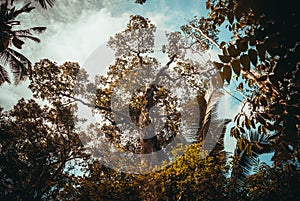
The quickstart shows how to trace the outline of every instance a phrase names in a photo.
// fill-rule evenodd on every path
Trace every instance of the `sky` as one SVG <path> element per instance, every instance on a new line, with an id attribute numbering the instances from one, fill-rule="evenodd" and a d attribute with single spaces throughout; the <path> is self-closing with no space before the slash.
<path id="1" fill-rule="evenodd" d="M 144 5 L 134 4 L 134 0 L 87 0 L 83 1 L 79 0 L 57 0 L 54 8 L 43 10 L 38 7 L 30 14 L 21 16 L 20 19 L 23 27 L 40 26 L 47 26 L 46 32 L 38 36 L 42 42 L 38 44 L 28 41 L 27 40 L 21 52 L 29 58 L 34 63 L 45 57 L 62 65 L 66 61 L 78 62 L 80 65 L 84 65 L 89 56 L 100 46 L 106 42 L 108 38 L 118 32 L 122 31 L 126 26 L 130 15 L 138 14 L 148 18 L 156 25 L 157 29 L 173 31 L 178 31 L 181 25 L 185 24 L 196 16 L 205 16 L 207 12 L 205 10 L 205 0 L 148 0 Z M 5 84 L 0 87 L 0 106 L 6 109 L 11 109 L 18 99 L 23 98 L 28 99 L 32 97 L 31 91 L 27 88 L 29 82 L 27 81 L 18 86 Z M 233 100 L 229 95 L 225 95 L 222 99 L 222 110 L 227 118 L 233 118 L 240 109 L 240 105 Z M 235 140 L 227 135 L 225 139 L 225 145 L 227 150 L 233 152 Z M 217 52 L 211 52 L 216 58 Z"/>
<path id="2" fill-rule="evenodd" d="M 31 41 L 27 41 L 20 52 L 25 55 L 34 63 L 45 57 L 60 64 L 66 61 L 78 62 L 82 65 L 88 57 L 96 48 L 100 46 L 116 33 L 122 31 L 126 26 L 130 15 L 139 14 L 150 19 L 156 25 L 158 29 L 175 31 L 180 29 L 180 26 L 186 23 L 196 15 L 203 15 L 205 11 L 204 8 L 204 1 L 192 0 L 183 1 L 179 0 L 149 0 L 143 5 L 135 4 L 133 0 L 87 0 L 83 1 L 77 0 L 67 0 L 63 1 L 56 1 L 55 7 L 47 10 L 42 10 L 38 4 L 31 14 L 22 15 L 19 19 L 22 23 L 22 27 L 27 28 L 33 26 L 47 26 L 46 32 L 38 36 L 42 42 L 38 44 Z M 30 98 L 30 91 L 26 89 L 29 82 L 25 82 L 24 84 L 16 87 L 5 84 L 0 88 L 0 94 L 6 94 L 0 97 L 1 106 L 7 109 L 11 109 L 18 99 L 22 97 L 26 98 Z"/>

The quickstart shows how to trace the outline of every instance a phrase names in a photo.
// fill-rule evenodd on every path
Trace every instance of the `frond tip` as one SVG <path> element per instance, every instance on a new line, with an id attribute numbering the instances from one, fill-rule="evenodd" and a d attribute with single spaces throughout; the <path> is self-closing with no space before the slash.
<path id="1" fill-rule="evenodd" d="M 53 7 L 53 6 L 55 2 L 55 0 L 35 0 L 38 1 L 41 6 L 43 7 L 41 8 L 47 9 L 47 6 L 52 7 Z"/>

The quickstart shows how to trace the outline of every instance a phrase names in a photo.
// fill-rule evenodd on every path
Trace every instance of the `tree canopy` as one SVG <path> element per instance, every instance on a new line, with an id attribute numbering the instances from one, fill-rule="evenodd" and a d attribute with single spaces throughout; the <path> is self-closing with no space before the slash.
<path id="1" fill-rule="evenodd" d="M 111 37 L 107 46 L 115 51 L 115 59 L 104 75 L 97 75 L 92 82 L 87 72 L 76 62 L 66 62 L 60 65 L 46 58 L 32 65 L 27 58 L 14 49 L 22 49 L 25 38 L 40 42 L 33 34 L 43 32 L 46 27 L 36 27 L 24 30 L 13 29 L 22 22 L 15 19 L 18 15 L 30 12 L 34 7 L 29 3 L 18 9 L 13 6 L 13 1 L 2 1 L 0 11 L 0 85 L 10 80 L 6 66 L 11 67 L 17 85 L 28 76 L 30 83 L 29 87 L 34 97 L 29 100 L 21 99 L 9 112 L 0 108 L 0 200 L 167 200 L 300 200 L 300 154 L 299 61 L 299 15 L 292 1 L 226 0 L 207 0 L 205 5 L 208 12 L 207 16 L 194 19 L 181 27 L 182 31 L 163 34 L 167 42 L 157 49 L 157 27 L 148 19 L 138 15 L 132 15 L 125 29 Z M 226 92 L 241 104 L 242 108 L 232 120 L 219 118 L 218 111 L 219 98 Z M 78 111 L 83 105 L 100 117 L 95 123 L 81 118 Z M 224 149 L 224 137 L 228 134 L 237 140 L 235 152 L 231 154 Z M 219 61 L 201 60 L 210 49 L 219 51 Z M 272 163 L 260 162 L 260 156 L 267 153 L 272 154 Z M 53 7 L 54 0 L 38 1 L 43 8 Z M 219 41 L 225 29 L 230 35 L 228 41 Z M 227 130 L 229 121 L 235 124 Z M 195 52 L 199 57 L 191 59 Z M 134 2 L 144 4 L 147 0 Z"/>

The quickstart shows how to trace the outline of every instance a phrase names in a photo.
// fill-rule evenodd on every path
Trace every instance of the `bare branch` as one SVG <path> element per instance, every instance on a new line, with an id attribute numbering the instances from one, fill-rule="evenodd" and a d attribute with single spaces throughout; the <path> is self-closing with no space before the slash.
<path id="1" fill-rule="evenodd" d="M 204 38 L 208 40 L 215 46 L 219 49 L 220 49 L 218 44 L 212 39 L 208 37 L 208 36 L 204 34 L 202 30 L 196 27 L 191 24 L 186 25 L 198 31 L 199 33 L 200 31 L 200 33 Z M 201 40 L 199 39 L 194 35 L 199 42 L 203 40 Z"/>

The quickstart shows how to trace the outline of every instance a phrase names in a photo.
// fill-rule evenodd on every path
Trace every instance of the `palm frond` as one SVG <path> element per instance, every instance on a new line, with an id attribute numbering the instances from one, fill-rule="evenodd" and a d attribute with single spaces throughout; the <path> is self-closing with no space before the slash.
<path id="1" fill-rule="evenodd" d="M 238 166 L 234 168 L 236 168 L 240 170 L 238 171 L 232 171 L 237 173 L 237 175 L 234 175 L 236 178 L 239 185 L 242 186 L 245 182 L 247 178 L 251 173 L 252 171 L 253 165 L 257 160 L 259 156 L 259 155 L 267 153 L 272 153 L 273 149 L 270 142 L 268 137 L 262 134 L 258 134 L 257 132 L 252 132 L 248 133 L 248 140 L 254 144 L 252 147 L 252 153 L 250 154 L 246 152 L 248 151 L 242 150 L 237 146 L 235 153 L 235 155 L 239 157 Z"/>
<path id="2" fill-rule="evenodd" d="M 27 58 L 22 54 L 17 51 L 14 50 L 10 48 L 8 48 L 7 51 L 11 54 L 12 54 L 18 58 L 19 60 L 27 65 L 28 65 L 29 68 L 33 67 L 32 66 L 32 64 L 28 58 Z"/>
<path id="3" fill-rule="evenodd" d="M 208 131 L 211 126 L 210 124 L 213 122 L 212 119 L 216 120 L 217 118 L 218 120 L 218 113 L 217 109 L 218 103 L 220 99 L 223 95 L 223 93 L 222 91 L 218 89 L 214 89 L 214 90 L 207 92 L 204 97 L 207 103 L 203 121 L 201 123 L 201 130 L 198 136 L 201 139 L 205 139 L 205 138 L 208 133 Z"/>
<path id="4" fill-rule="evenodd" d="M 6 82 L 10 84 L 11 83 L 10 80 L 8 73 L 3 66 L 0 65 L 0 86 L 4 83 Z"/>
<path id="5" fill-rule="evenodd" d="M 45 9 L 47 9 L 47 5 L 51 7 L 53 7 L 53 6 L 55 2 L 55 0 L 35 0 L 38 1 L 41 6 Z"/>
<path id="6" fill-rule="evenodd" d="M 218 116 L 218 104 L 220 97 L 224 94 L 218 89 L 209 92 L 205 94 L 202 93 L 198 93 L 197 100 L 199 108 L 198 131 L 194 134 L 185 136 L 189 141 L 196 142 L 204 142 L 203 148 L 214 152 L 211 154 L 215 154 L 224 150 L 224 136 L 226 129 L 226 125 L 231 121 L 227 119 L 220 119 Z"/>
<path id="7" fill-rule="evenodd" d="M 36 37 L 25 35 L 18 35 L 17 37 L 31 40 L 35 42 L 40 43 L 40 39 Z"/>
<path id="8" fill-rule="evenodd" d="M 0 13 L 1 17 L 4 17 L 5 13 L 7 13 L 8 9 L 7 10 L 8 6 L 8 1 L 5 1 L 5 3 L 2 3 L 0 6 Z"/>
<path id="9" fill-rule="evenodd" d="M 19 14 L 24 13 L 28 13 L 32 11 L 30 10 L 32 10 L 36 7 L 31 6 L 31 3 L 29 3 L 25 5 L 19 9 L 15 9 L 15 8 L 10 9 L 10 12 L 7 14 L 5 19 L 8 21 L 11 21 L 15 19 Z"/>
<path id="10" fill-rule="evenodd" d="M 213 149 L 210 153 L 210 155 L 214 156 L 217 155 L 223 151 L 224 151 L 225 147 L 224 146 L 224 139 L 226 131 L 227 126 L 231 121 L 230 119 L 227 119 L 223 120 L 218 120 L 218 126 L 221 127 L 222 127 L 222 131 L 221 134 L 218 139 L 217 143 L 214 147 Z M 215 129 L 217 130 L 220 128 Z"/>
<path id="11" fill-rule="evenodd" d="M 24 43 L 24 40 L 27 39 L 31 40 L 35 42 L 40 42 L 40 39 L 34 36 L 33 37 L 33 33 L 41 33 L 45 31 L 47 27 L 34 27 L 29 29 L 17 30 L 13 30 L 14 25 L 20 25 L 20 21 L 16 20 L 19 14 L 25 13 L 29 13 L 34 7 L 29 3 L 18 9 L 12 6 L 14 0 L 12 0 L 10 5 L 8 5 L 8 0 L 1 4 L 0 9 L 1 38 L 2 38 L 1 44 L 0 60 L 0 64 L 6 67 L 6 65 L 10 67 L 14 75 L 15 81 L 15 85 L 26 79 L 27 76 L 31 74 L 31 69 L 32 65 L 30 61 L 25 56 L 18 52 L 8 47 L 14 46 L 17 48 L 21 49 Z M 52 7 L 54 0 L 47 0 L 42 2 L 46 3 Z"/>
<path id="12" fill-rule="evenodd" d="M 9 52 L 8 53 L 5 49 L 4 51 L 0 52 L 0 63 L 5 66 L 9 63 L 9 61 L 10 57 Z"/>
<path id="13" fill-rule="evenodd" d="M 13 56 L 12 55 L 12 59 L 10 61 L 10 67 L 13 69 L 12 72 L 14 76 L 14 81 L 15 85 L 18 85 L 19 84 L 27 78 L 27 71 L 25 65 L 18 60 Z"/>
<path id="14" fill-rule="evenodd" d="M 27 78 L 28 74 L 28 70 L 31 69 L 31 63 L 26 57 L 14 50 L 10 48 L 3 52 L 5 52 L 8 59 L 8 64 L 12 70 L 14 77 L 15 85 L 17 85 L 22 81 L 23 81 Z"/>
<path id="15" fill-rule="evenodd" d="M 203 124 L 204 118 L 206 113 L 207 107 L 207 102 L 205 98 L 205 94 L 199 92 L 197 95 L 197 100 L 199 108 L 199 126 L 200 128 Z"/>
<path id="16" fill-rule="evenodd" d="M 17 35 L 15 36 L 22 35 L 32 35 L 32 32 L 36 33 L 40 34 L 38 33 L 43 33 L 46 29 L 46 27 L 35 27 L 27 29 L 19 30 L 12 31 L 13 35 Z"/>

